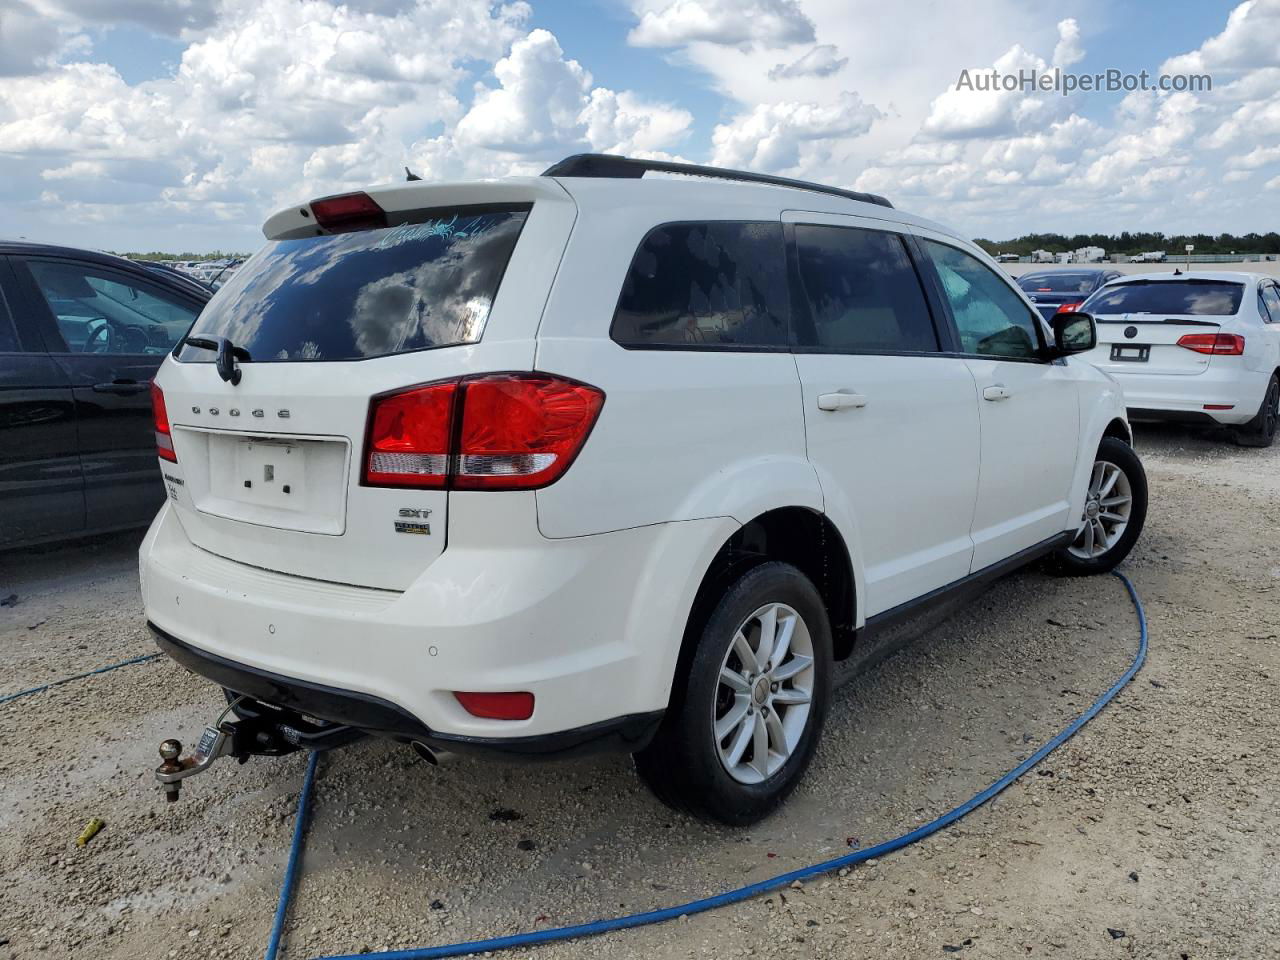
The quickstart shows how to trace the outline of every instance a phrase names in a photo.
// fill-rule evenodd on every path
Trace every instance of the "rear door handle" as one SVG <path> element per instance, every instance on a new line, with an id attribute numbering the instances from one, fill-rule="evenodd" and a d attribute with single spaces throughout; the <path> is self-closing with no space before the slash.
<path id="1" fill-rule="evenodd" d="M 988 401 L 1001 401 L 1009 398 L 1011 395 L 1010 391 L 1002 384 L 995 384 L 983 388 L 983 398 Z"/>
<path id="2" fill-rule="evenodd" d="M 150 386 L 149 382 L 141 382 L 134 380 L 117 380 L 111 382 L 95 384 L 92 388 L 94 392 L 125 396 L 133 395 L 147 391 Z"/>
<path id="3" fill-rule="evenodd" d="M 867 399 L 864 395 L 846 392 L 823 393 L 817 397 L 817 405 L 819 409 L 826 411 L 836 411 L 846 409 L 866 407 Z"/>

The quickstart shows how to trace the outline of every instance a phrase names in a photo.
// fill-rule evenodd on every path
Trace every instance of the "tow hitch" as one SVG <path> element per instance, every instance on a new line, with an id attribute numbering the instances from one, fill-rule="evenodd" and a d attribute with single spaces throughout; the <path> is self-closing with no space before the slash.
<path id="1" fill-rule="evenodd" d="M 162 788 L 168 803 L 179 800 L 183 780 L 207 770 L 221 757 L 230 756 L 243 764 L 252 756 L 281 756 L 301 749 L 326 750 L 346 745 L 365 736 L 364 732 L 348 726 L 330 723 L 244 697 L 238 697 L 230 703 L 213 724 L 206 727 L 194 751 L 188 756 L 182 757 L 183 746 L 178 739 L 165 739 L 158 747 L 162 762 L 155 770 L 155 778 Z M 226 720 L 234 710 L 237 720 Z"/>

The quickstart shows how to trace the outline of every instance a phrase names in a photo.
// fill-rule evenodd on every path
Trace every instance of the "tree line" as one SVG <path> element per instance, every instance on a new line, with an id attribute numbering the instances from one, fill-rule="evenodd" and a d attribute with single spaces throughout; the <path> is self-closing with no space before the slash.
<path id="1" fill-rule="evenodd" d="M 1007 253 L 1028 256 L 1034 250 L 1045 250 L 1052 253 L 1072 251 L 1087 246 L 1102 247 L 1107 253 L 1132 255 L 1150 251 L 1165 251 L 1171 255 L 1183 253 L 1187 243 L 1195 245 L 1195 254 L 1280 254 L 1280 233 L 1273 231 L 1264 234 L 1255 232 L 1239 235 L 1224 233 L 1216 236 L 1204 234 L 1186 235 L 1167 235 L 1161 232 L 1125 232 L 1116 235 L 1106 234 L 1087 234 L 1067 235 L 1052 233 L 1027 234 L 1011 240 L 997 241 L 980 238 L 975 241 L 990 254 Z"/>

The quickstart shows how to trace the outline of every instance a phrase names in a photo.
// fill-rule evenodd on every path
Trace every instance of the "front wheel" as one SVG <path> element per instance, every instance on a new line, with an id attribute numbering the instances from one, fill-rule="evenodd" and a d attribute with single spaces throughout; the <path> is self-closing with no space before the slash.
<path id="1" fill-rule="evenodd" d="M 1069 546 L 1059 549 L 1050 558 L 1050 570 L 1067 575 L 1088 575 L 1109 572 L 1128 555 L 1141 532 L 1145 520 L 1148 498 L 1147 480 L 1141 461 L 1130 446 L 1117 438 L 1107 437 L 1102 440 L 1091 471 L 1085 503 L 1074 540 Z"/>
<path id="2" fill-rule="evenodd" d="M 795 788 L 808 766 L 819 738 L 829 700 L 832 642 L 827 612 L 815 587 L 796 567 L 769 561 L 750 570 L 729 586 L 700 631 L 686 675 L 677 678 L 670 708 L 654 740 L 634 758 L 639 775 L 664 803 L 705 820 L 736 826 L 752 824 L 770 813 Z"/>

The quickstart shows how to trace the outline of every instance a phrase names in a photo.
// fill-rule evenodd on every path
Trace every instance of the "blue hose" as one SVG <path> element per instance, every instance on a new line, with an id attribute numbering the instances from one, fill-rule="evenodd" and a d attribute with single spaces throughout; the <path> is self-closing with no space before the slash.
<path id="1" fill-rule="evenodd" d="M 147 662 L 161 657 L 160 652 L 136 657 L 101 667 L 82 673 L 57 680 L 38 686 L 0 697 L 0 705 L 28 696 L 43 692 L 47 690 L 73 681 L 108 672 L 127 666 Z"/>
<path id="2" fill-rule="evenodd" d="M 1147 623 L 1142 603 L 1131 581 L 1118 571 L 1113 574 L 1123 582 L 1134 605 L 1140 629 L 1139 647 L 1133 661 L 1121 677 L 1079 717 L 1015 768 L 963 804 L 920 827 L 901 836 L 849 854 L 798 869 L 753 884 L 680 905 L 593 922 L 502 937 L 437 946 L 351 955 L 333 955 L 320 960 L 425 960 L 496 951 L 585 937 L 666 921 L 738 903 L 802 880 L 883 856 L 925 838 L 945 828 L 995 797 L 1075 734 L 1129 683 L 1145 661 L 1148 643 Z M 290 900 L 308 812 L 307 808 L 317 760 L 313 753 L 301 793 L 291 852 L 265 960 L 275 960 L 280 933 Z"/>
<path id="3" fill-rule="evenodd" d="M 313 751 L 310 756 L 299 798 L 294 831 L 280 895 L 265 955 L 265 960 L 275 960 L 279 949 L 285 921 L 300 863 L 306 824 L 309 814 L 310 798 L 321 752 Z"/>

